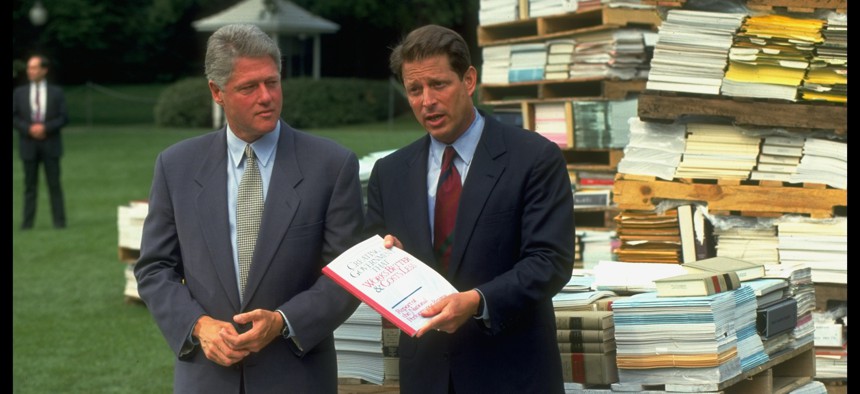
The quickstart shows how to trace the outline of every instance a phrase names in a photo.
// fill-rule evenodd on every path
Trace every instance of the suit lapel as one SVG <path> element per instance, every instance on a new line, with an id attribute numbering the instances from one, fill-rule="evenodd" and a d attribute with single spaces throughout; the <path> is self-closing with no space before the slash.
<path id="1" fill-rule="evenodd" d="M 402 163 L 403 173 L 400 178 L 405 184 L 398 190 L 404 193 L 398 200 L 401 207 L 402 220 L 409 232 L 407 238 L 394 234 L 402 239 L 411 240 L 410 244 L 403 247 L 409 248 L 415 256 L 433 256 L 432 238 L 430 230 L 427 189 L 427 167 L 430 139 L 429 135 L 423 138 L 421 143 L 412 145 L 416 150 L 404 156 L 410 158 Z M 436 264 L 435 259 L 430 259 L 427 264 Z"/>
<path id="2" fill-rule="evenodd" d="M 303 179 L 300 166 L 296 158 L 295 134 L 293 129 L 281 121 L 281 129 L 276 151 L 277 151 L 268 190 L 256 248 L 246 285 L 243 309 L 253 296 L 266 272 L 273 262 L 274 256 L 281 244 L 280 240 L 284 238 L 299 208 L 301 199 L 295 189 Z"/>
<path id="3" fill-rule="evenodd" d="M 455 227 L 455 239 L 452 251 L 448 276 L 451 277 L 458 269 L 478 219 L 489 196 L 505 169 L 505 164 L 495 160 L 506 152 L 504 141 L 499 132 L 492 127 L 490 118 L 486 118 L 486 125 L 479 142 L 462 191 Z"/>
<path id="4" fill-rule="evenodd" d="M 222 128 L 213 138 L 205 155 L 204 160 L 195 176 L 195 181 L 200 187 L 197 195 L 196 214 L 198 218 L 201 232 L 209 253 L 209 257 L 218 278 L 234 309 L 238 311 L 240 306 L 236 275 L 233 260 L 232 246 L 229 229 L 225 224 L 229 223 L 227 201 L 227 165 L 226 128 Z"/>

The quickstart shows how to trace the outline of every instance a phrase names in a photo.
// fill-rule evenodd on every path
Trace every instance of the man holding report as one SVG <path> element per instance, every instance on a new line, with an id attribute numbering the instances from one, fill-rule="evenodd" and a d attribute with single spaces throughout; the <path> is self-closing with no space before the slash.
<path id="1" fill-rule="evenodd" d="M 562 393 L 563 385 L 552 298 L 571 277 L 574 251 L 574 227 L 572 194 L 566 164 L 558 146 L 536 133 L 500 123 L 477 110 L 471 99 L 479 80 L 466 43 L 458 33 L 444 27 L 429 25 L 414 30 L 391 52 L 390 69 L 403 82 L 413 113 L 429 134 L 375 163 L 369 183 L 366 221 L 368 232 L 384 235 L 385 247 L 397 246 L 439 271 L 459 291 L 437 301 L 421 313 L 431 319 L 412 337 L 400 333 L 400 375 L 402 392 L 440 393 L 509 392 Z"/>

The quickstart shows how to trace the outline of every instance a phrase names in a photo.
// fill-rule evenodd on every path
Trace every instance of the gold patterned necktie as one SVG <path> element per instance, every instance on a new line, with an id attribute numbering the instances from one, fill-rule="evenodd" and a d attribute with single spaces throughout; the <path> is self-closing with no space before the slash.
<path id="1" fill-rule="evenodd" d="M 243 297 L 246 283 L 254 252 L 261 220 L 264 203 L 263 202 L 262 181 L 254 152 L 249 143 L 245 148 L 245 170 L 239 185 L 237 200 L 237 240 L 240 282 L 240 291 Z"/>

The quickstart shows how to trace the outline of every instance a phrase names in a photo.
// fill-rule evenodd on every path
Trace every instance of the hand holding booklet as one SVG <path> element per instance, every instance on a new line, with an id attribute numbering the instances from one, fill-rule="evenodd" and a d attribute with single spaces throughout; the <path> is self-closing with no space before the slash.
<path id="1" fill-rule="evenodd" d="M 432 268 L 398 247 L 385 248 L 382 237 L 375 235 L 350 248 L 323 268 L 323 273 L 383 316 L 411 337 L 431 319 L 421 316 L 420 312 L 444 296 L 459 292 L 444 277 Z"/>

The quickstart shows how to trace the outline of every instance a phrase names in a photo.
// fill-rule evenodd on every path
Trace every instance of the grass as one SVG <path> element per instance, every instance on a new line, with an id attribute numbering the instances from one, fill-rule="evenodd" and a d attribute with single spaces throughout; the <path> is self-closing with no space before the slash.
<path id="1" fill-rule="evenodd" d="M 135 199 L 147 199 L 156 154 L 174 142 L 203 133 L 208 130 L 159 129 L 144 123 L 140 114 L 131 117 L 142 124 L 88 127 L 83 121 L 64 130 L 65 155 L 62 161 L 62 176 L 68 221 L 68 229 L 55 231 L 51 225 L 46 185 L 41 173 L 37 213 L 34 230 L 20 231 L 23 190 L 23 173 L 17 151 L 17 131 L 13 140 L 13 393 L 172 393 L 172 370 L 174 357 L 144 306 L 136 303 L 126 303 L 123 295 L 125 266 L 117 257 L 117 207 Z M 336 140 L 354 151 L 360 157 L 370 152 L 400 147 L 424 134 L 411 114 L 390 123 L 386 122 L 309 131 Z"/>

